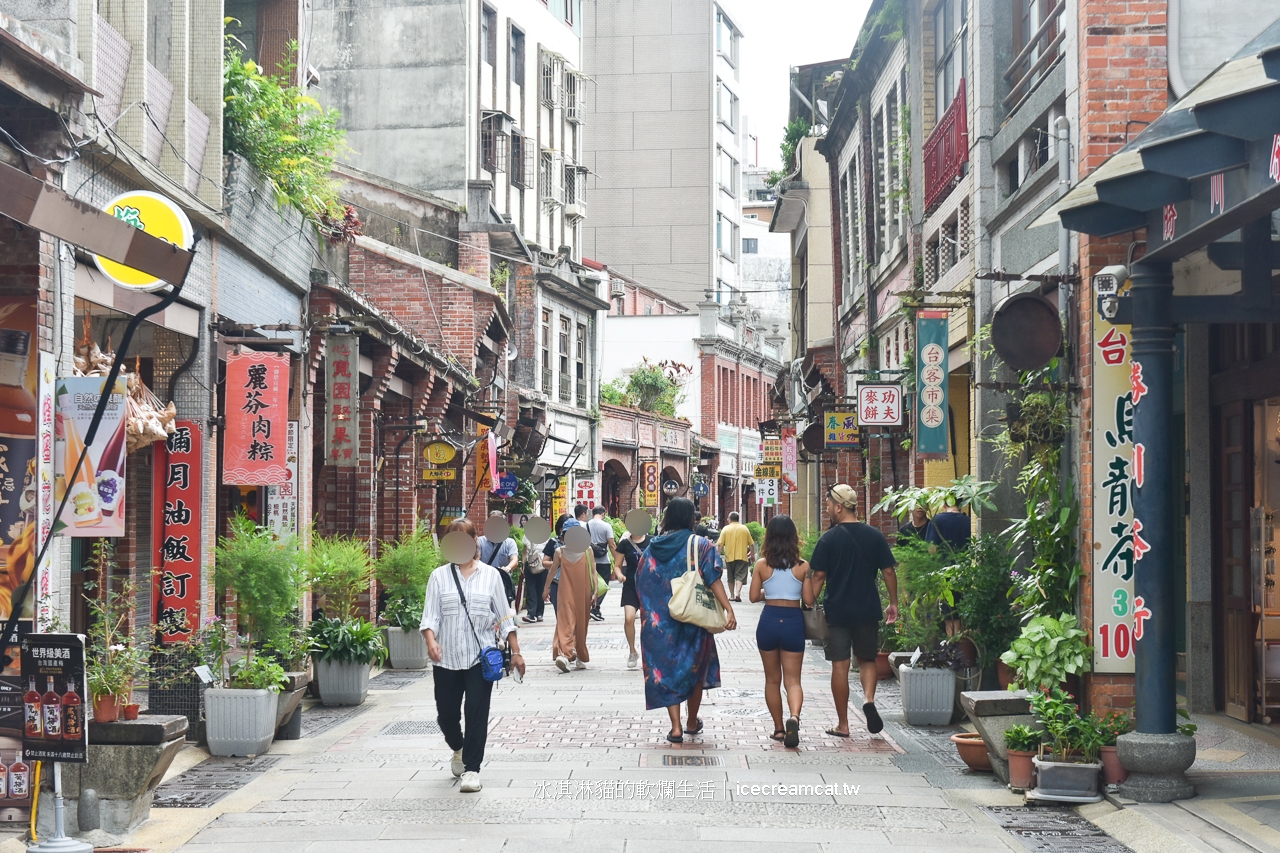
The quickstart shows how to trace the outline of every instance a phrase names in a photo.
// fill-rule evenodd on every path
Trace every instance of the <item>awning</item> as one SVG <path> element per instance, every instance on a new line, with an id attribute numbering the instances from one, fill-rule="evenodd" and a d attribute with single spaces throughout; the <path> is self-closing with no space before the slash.
<path id="1" fill-rule="evenodd" d="M 1173 260 L 1219 239 L 1280 206 L 1280 21 L 1276 21 L 1078 184 L 1028 227 L 1033 228 L 1062 222 L 1068 229 L 1096 236 L 1107 236 L 1143 228 L 1148 229 L 1148 259 Z"/>

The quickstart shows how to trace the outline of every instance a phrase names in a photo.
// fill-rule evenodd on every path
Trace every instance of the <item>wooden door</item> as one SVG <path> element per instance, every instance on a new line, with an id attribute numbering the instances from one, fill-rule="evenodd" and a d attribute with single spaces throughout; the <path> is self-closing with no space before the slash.
<path id="1" fill-rule="evenodd" d="M 1220 499 L 1219 504 L 1218 569 L 1219 599 L 1222 603 L 1224 686 L 1224 710 L 1228 715 L 1249 722 L 1254 703 L 1253 690 L 1253 608 L 1250 578 L 1250 558 L 1249 511 L 1253 502 L 1251 435 L 1251 403 L 1235 402 L 1221 407 L 1219 411 L 1218 435 L 1220 439 L 1219 462 Z"/>

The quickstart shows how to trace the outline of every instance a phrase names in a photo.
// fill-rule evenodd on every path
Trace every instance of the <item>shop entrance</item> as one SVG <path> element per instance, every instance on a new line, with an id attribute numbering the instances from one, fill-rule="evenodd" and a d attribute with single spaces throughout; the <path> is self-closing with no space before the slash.
<path id="1" fill-rule="evenodd" d="M 1229 716 L 1248 721 L 1252 695 L 1252 670 L 1253 608 L 1247 581 L 1249 557 L 1249 509 L 1252 505 L 1252 457 L 1248 435 L 1251 418 L 1246 418 L 1246 409 L 1252 409 L 1247 402 L 1236 402 L 1219 407 L 1216 419 L 1219 438 L 1218 477 L 1219 481 L 1218 540 L 1216 544 L 1218 569 L 1217 575 L 1218 595 L 1222 608 L 1223 708 Z"/>

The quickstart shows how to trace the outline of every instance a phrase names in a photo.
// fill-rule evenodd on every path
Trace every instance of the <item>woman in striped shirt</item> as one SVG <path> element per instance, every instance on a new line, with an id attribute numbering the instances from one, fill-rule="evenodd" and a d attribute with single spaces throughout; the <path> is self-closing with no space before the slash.
<path id="1" fill-rule="evenodd" d="M 453 753 L 451 767 L 454 777 L 461 777 L 461 792 L 480 792 L 479 772 L 486 744 L 490 703 L 493 683 L 484 679 L 479 661 L 482 645 L 491 645 L 503 634 L 510 646 L 513 667 L 523 676 L 526 666 L 519 649 L 514 611 L 510 608 L 498 569 L 479 562 L 474 523 L 464 518 L 449 524 L 447 536 L 458 530 L 470 539 L 469 554 L 449 554 L 453 542 L 442 542 L 447 557 L 464 558 L 444 565 L 431 574 L 427 587 L 421 626 L 431 660 L 439 727 Z M 463 700 L 465 699 L 465 735 L 463 727 Z"/>

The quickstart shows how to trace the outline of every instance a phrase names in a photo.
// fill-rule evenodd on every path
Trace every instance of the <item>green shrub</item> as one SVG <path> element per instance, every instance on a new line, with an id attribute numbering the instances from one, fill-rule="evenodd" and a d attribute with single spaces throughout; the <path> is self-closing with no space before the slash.
<path id="1" fill-rule="evenodd" d="M 369 591 L 373 577 L 373 564 L 364 541 L 349 536 L 336 536 L 328 537 L 315 534 L 306 560 L 307 578 L 313 594 L 323 595 L 325 604 L 339 619 L 352 615 L 361 594 Z"/>
<path id="2" fill-rule="evenodd" d="M 426 529 L 421 529 L 383 548 L 375 566 L 375 575 L 386 591 L 386 606 L 382 615 L 385 622 L 394 627 L 416 629 L 420 623 L 425 597 L 426 585 L 433 570 L 444 562 L 438 548 Z"/>
<path id="3" fill-rule="evenodd" d="M 1011 727 L 1004 732 L 1004 740 L 1006 749 L 1023 752 L 1032 752 L 1037 751 L 1043 739 L 1043 734 L 1027 725 L 1018 724 Z"/>
<path id="4" fill-rule="evenodd" d="M 984 668 L 995 662 L 1021 632 L 1021 619 L 1010 597 L 1013 558 L 1007 539 L 993 534 L 983 534 L 973 539 L 967 551 L 960 554 L 958 562 L 948 568 L 951 588 L 957 591 L 955 600 L 956 611 L 961 620 L 965 634 L 973 640 L 979 649 L 978 666 Z"/>
<path id="5" fill-rule="evenodd" d="M 230 523 L 231 535 L 220 538 L 215 553 L 214 585 L 217 600 L 222 600 L 228 590 L 234 592 L 239 630 L 249 635 L 255 645 L 282 648 L 289 646 L 291 630 L 298 620 L 298 611 L 305 584 L 295 537 L 279 538 L 271 531 L 258 525 L 241 513 Z"/>
<path id="6" fill-rule="evenodd" d="M 272 658 L 264 655 L 252 655 L 238 661 L 232 665 L 229 686 L 233 688 L 252 689 L 265 689 L 278 692 L 289 683 L 284 668 Z"/>
<path id="7" fill-rule="evenodd" d="M 310 626 L 311 654 L 315 660 L 340 663 L 355 663 L 368 664 L 385 661 L 387 650 L 381 632 L 374 624 L 363 619 L 343 620 L 323 617 L 312 622 Z"/>
<path id="8" fill-rule="evenodd" d="M 748 528 L 757 547 L 762 546 L 766 530 L 764 526 L 758 522 L 754 521 L 750 521 L 744 525 Z"/>
<path id="9" fill-rule="evenodd" d="M 1015 682 L 1009 686 L 1020 685 L 1034 692 L 1048 688 L 1056 689 L 1068 674 L 1082 674 L 1091 667 L 1091 649 L 1084 643 L 1088 633 L 1079 628 L 1077 617 L 1063 613 L 1060 617 L 1038 616 L 1030 620 L 1000 659 L 1015 670 Z"/>

